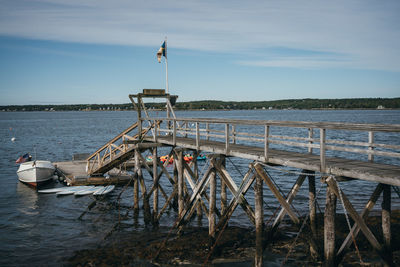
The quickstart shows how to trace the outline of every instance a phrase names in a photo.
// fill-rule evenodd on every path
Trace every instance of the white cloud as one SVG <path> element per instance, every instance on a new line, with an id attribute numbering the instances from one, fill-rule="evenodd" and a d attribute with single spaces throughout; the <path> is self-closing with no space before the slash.
<path id="1" fill-rule="evenodd" d="M 40 39 L 75 42 L 150 46 L 157 47 L 164 36 L 168 35 L 170 46 L 176 48 L 235 53 L 246 60 L 234 60 L 236 62 L 258 66 L 313 67 L 348 67 L 400 71 L 400 1 L 339 1 L 329 2 L 317 0 L 305 1 L 197 1 L 190 0 L 182 1 L 173 1 L 83 0 L 16 0 L 0 1 L 0 34 Z M 265 52 L 278 47 L 297 51 L 297 55 L 273 55 Z M 307 51 L 317 51 L 329 53 L 329 57 L 309 55 Z"/>

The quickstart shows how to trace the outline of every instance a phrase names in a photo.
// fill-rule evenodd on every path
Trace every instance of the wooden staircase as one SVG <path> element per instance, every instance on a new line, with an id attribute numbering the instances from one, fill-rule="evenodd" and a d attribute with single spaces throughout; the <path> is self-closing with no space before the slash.
<path id="1" fill-rule="evenodd" d="M 118 135 L 108 142 L 87 158 L 87 162 L 86 171 L 89 176 L 102 175 L 108 171 L 118 166 L 128 160 L 132 158 L 134 154 L 135 146 L 131 144 L 133 140 L 134 141 L 139 141 L 139 134 L 131 135 L 130 134 L 133 130 L 137 128 L 138 124 L 137 122 L 129 127 L 123 131 Z M 141 135 L 145 136 L 150 129 L 155 125 L 153 124 L 147 128 L 143 129 Z"/>

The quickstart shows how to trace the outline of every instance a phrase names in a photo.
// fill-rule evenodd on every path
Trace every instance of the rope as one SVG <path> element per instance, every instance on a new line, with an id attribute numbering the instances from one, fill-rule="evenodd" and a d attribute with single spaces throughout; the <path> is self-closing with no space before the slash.
<path id="1" fill-rule="evenodd" d="M 353 232 L 351 231 L 352 227 L 351 227 L 346 208 L 344 204 L 342 193 L 342 191 L 340 187 L 338 182 L 337 181 L 334 176 L 331 176 L 336 183 L 338 188 L 340 198 L 344 212 L 347 224 L 352 237 L 352 240 L 356 249 L 357 254 L 360 260 L 361 265 L 364 265 L 364 263 L 362 259 L 361 255 L 356 242 Z"/>
<path id="2" fill-rule="evenodd" d="M 281 267 L 283 267 L 287 261 L 292 250 L 298 239 L 300 235 L 300 234 L 304 228 L 308 219 L 311 216 L 307 215 L 304 220 L 300 228 L 298 233 L 297 234 L 295 239 L 290 247 L 288 252 L 284 260 L 281 265 Z M 322 188 L 322 184 L 321 186 L 316 194 L 316 195 L 312 204 L 313 205 L 314 205 L 320 192 Z"/>

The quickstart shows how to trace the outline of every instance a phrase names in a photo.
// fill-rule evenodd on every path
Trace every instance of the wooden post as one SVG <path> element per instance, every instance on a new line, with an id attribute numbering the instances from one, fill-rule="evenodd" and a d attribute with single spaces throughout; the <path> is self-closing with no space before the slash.
<path id="1" fill-rule="evenodd" d="M 387 254 L 388 259 L 392 259 L 391 237 L 391 186 L 386 184 L 384 185 L 383 186 L 383 191 L 382 212 L 382 224 L 383 242 L 386 254 Z"/>
<path id="2" fill-rule="evenodd" d="M 335 266 L 335 220 L 336 206 L 337 198 L 330 186 L 327 186 L 326 197 L 326 204 L 324 218 L 324 251 L 325 261 L 324 266 L 328 267 Z"/>
<path id="3" fill-rule="evenodd" d="M 178 210 L 179 218 L 181 218 L 183 210 L 184 210 L 184 179 L 183 160 L 183 152 L 182 150 L 178 150 L 176 154 L 177 158 L 173 160 L 176 162 L 176 163 L 178 175 Z"/>
<path id="4" fill-rule="evenodd" d="M 136 106 L 137 108 L 137 114 L 138 130 L 138 138 L 140 141 L 142 133 L 142 128 L 141 111 L 141 102 L 142 100 L 140 94 L 138 96 L 138 105 Z"/>
<path id="5" fill-rule="evenodd" d="M 310 227 L 313 241 L 317 241 L 317 232 L 316 211 L 316 194 L 315 181 L 315 177 L 310 175 L 308 176 L 309 194 L 309 207 L 310 223 Z M 310 251 L 311 255 L 314 259 L 318 258 L 318 249 L 319 248 L 315 247 L 315 242 L 310 242 Z"/>
<path id="6" fill-rule="evenodd" d="M 173 178 L 174 183 L 175 191 L 178 192 L 178 167 L 177 162 L 174 158 L 173 165 L 173 173 L 174 177 Z M 176 193 L 173 198 L 172 205 L 175 211 L 178 211 L 178 193 Z M 172 153 L 172 154 L 175 159 L 177 157 L 177 153 Z"/>
<path id="7" fill-rule="evenodd" d="M 210 174 L 210 192 L 209 211 L 209 234 L 211 243 L 213 244 L 215 240 L 216 220 L 215 214 L 216 204 L 216 173 L 215 169 L 213 169 Z"/>
<path id="8" fill-rule="evenodd" d="M 313 136 L 313 128 L 308 128 L 308 138 L 310 139 L 309 142 L 310 145 L 313 144 L 313 140 L 312 142 Z M 313 147 L 309 147 L 308 149 L 308 153 L 311 154 L 312 154 L 313 149 L 311 148 Z"/>
<path id="9" fill-rule="evenodd" d="M 139 149 L 135 149 L 135 165 L 137 176 L 138 186 L 140 185 L 143 198 L 144 220 L 146 224 L 151 221 L 151 218 L 149 201 L 143 177 L 142 168 L 140 158 L 141 160 L 141 157 Z M 135 194 L 139 195 L 139 189 L 137 188 L 135 192 Z M 136 207 L 139 208 L 139 202 Z"/>
<path id="10" fill-rule="evenodd" d="M 199 122 L 196 122 L 196 150 L 199 151 L 200 149 L 200 135 L 199 126 Z"/>
<path id="11" fill-rule="evenodd" d="M 224 214 L 226 210 L 227 206 L 227 190 L 226 183 L 222 180 L 224 179 L 220 179 L 221 187 L 220 198 L 220 202 L 221 214 Z M 226 159 L 225 155 L 220 155 L 222 161 L 221 164 L 226 170 Z"/>
<path id="12" fill-rule="evenodd" d="M 134 210 L 137 211 L 139 210 L 139 184 L 138 177 L 136 174 L 136 177 L 134 179 Z"/>
<path id="13" fill-rule="evenodd" d="M 232 139 L 233 139 L 232 143 L 235 144 L 236 144 L 236 125 L 232 125 Z"/>
<path id="14" fill-rule="evenodd" d="M 199 173 L 197 157 L 199 156 L 199 151 L 194 151 L 193 154 L 193 177 L 196 182 L 197 183 L 199 179 Z M 200 226 L 202 221 L 203 211 L 201 205 L 202 205 L 200 201 L 197 205 L 196 211 L 199 224 Z"/>
<path id="15" fill-rule="evenodd" d="M 374 138 L 374 132 L 370 131 L 368 133 L 368 139 L 369 145 L 368 149 L 369 151 L 373 151 L 374 147 L 373 148 Z M 368 154 L 368 160 L 371 162 L 375 161 L 374 160 L 374 155 L 370 154 Z"/>
<path id="16" fill-rule="evenodd" d="M 154 135 L 153 139 L 155 143 L 157 142 L 159 130 L 159 125 L 157 121 L 155 119 L 154 124 Z"/>
<path id="17" fill-rule="evenodd" d="M 228 155 L 229 153 L 229 149 L 230 137 L 229 128 L 229 124 L 225 124 L 225 154 Z"/>
<path id="18" fill-rule="evenodd" d="M 140 164 L 140 160 L 138 156 L 137 157 L 137 152 L 136 152 L 138 148 L 136 148 L 135 151 L 135 159 L 134 157 L 135 163 L 135 176 L 136 176 L 134 180 L 134 210 L 137 211 L 139 210 L 139 170 L 141 170 Z"/>
<path id="19" fill-rule="evenodd" d="M 158 225 L 158 219 L 157 221 L 158 215 L 158 190 L 158 168 L 157 147 L 155 147 L 154 146 L 152 155 L 153 165 L 153 181 L 155 188 L 154 192 L 153 193 L 153 217 L 152 215 L 153 220 L 153 224 Z"/>
<path id="20" fill-rule="evenodd" d="M 177 131 L 176 127 L 177 129 L 176 125 L 176 121 L 174 118 L 173 123 L 173 146 L 176 146 L 176 137 Z"/>
<path id="21" fill-rule="evenodd" d="M 269 144 L 269 130 L 270 126 L 269 125 L 265 125 L 265 129 L 264 144 L 264 160 L 267 164 L 268 160 L 268 156 Z"/>
<path id="22" fill-rule="evenodd" d="M 259 176 L 261 175 L 256 175 L 255 194 L 255 217 L 256 243 L 255 266 L 259 267 L 263 266 L 263 179 Z"/>
<path id="23" fill-rule="evenodd" d="M 320 172 L 323 173 L 326 171 L 326 163 L 325 152 L 326 154 L 325 147 L 326 133 L 326 129 L 321 128 L 320 131 Z"/>

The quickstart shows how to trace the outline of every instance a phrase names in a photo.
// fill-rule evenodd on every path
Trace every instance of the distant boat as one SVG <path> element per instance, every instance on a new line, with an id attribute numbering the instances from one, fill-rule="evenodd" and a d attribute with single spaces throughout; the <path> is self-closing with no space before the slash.
<path id="1" fill-rule="evenodd" d="M 31 185 L 35 187 L 52 179 L 55 172 L 55 168 L 50 161 L 37 160 L 33 161 L 29 161 L 21 163 L 17 172 L 18 177 L 21 182 Z"/>

